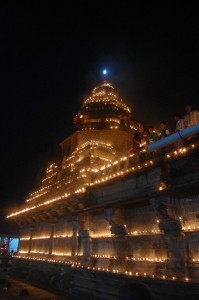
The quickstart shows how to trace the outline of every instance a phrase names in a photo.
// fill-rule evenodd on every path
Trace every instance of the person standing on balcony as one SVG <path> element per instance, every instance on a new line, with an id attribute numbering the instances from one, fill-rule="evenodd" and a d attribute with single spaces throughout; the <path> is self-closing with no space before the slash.
<path id="1" fill-rule="evenodd" d="M 186 125 L 185 127 L 185 121 L 181 116 L 179 113 L 175 113 L 174 115 L 174 119 L 176 122 L 175 132 L 178 131 L 185 129 Z"/>
<path id="2" fill-rule="evenodd" d="M 181 131 L 182 130 L 186 128 L 185 124 L 185 120 L 183 119 L 179 113 L 175 113 L 174 116 L 174 120 L 176 121 L 175 132 Z M 182 147 L 184 143 L 184 141 L 182 140 L 177 142 L 176 142 L 173 144 L 177 147 Z"/>
<path id="3" fill-rule="evenodd" d="M 161 140 L 163 138 L 165 138 L 170 135 L 170 133 L 167 127 L 167 124 L 166 123 L 162 121 L 161 123 L 160 121 L 160 127 L 161 131 L 160 136 Z"/>
<path id="4" fill-rule="evenodd" d="M 186 127 L 189 127 L 195 125 L 199 123 L 199 111 L 197 110 L 193 110 L 191 105 L 190 104 L 186 104 L 185 107 L 185 111 L 187 112 L 185 116 L 184 115 L 185 123 Z"/>
<path id="5" fill-rule="evenodd" d="M 149 133 L 149 144 L 150 144 L 157 141 L 158 139 L 159 141 L 159 137 L 157 133 L 154 129 L 154 125 L 153 127 L 152 125 L 148 127 Z"/>

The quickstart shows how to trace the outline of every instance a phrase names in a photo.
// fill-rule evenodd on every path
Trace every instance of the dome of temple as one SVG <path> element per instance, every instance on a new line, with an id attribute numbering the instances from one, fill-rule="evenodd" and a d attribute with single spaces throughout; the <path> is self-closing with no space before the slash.
<path id="1" fill-rule="evenodd" d="M 118 128 L 121 123 L 125 123 L 130 118 L 131 112 L 130 108 L 127 106 L 119 96 L 117 92 L 112 85 L 108 81 L 104 81 L 99 87 L 95 87 L 92 92 L 91 96 L 84 101 L 82 106 L 79 112 L 76 116 L 76 121 L 78 124 L 78 129 L 82 130 L 91 129 L 113 129 Z"/>

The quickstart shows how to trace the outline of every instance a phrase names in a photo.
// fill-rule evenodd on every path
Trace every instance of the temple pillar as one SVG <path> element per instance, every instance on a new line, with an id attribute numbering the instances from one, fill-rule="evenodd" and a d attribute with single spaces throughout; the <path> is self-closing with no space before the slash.
<path id="1" fill-rule="evenodd" d="M 57 222 L 55 219 L 52 223 L 51 221 L 50 227 L 51 225 L 50 231 L 49 246 L 49 255 L 52 255 L 53 249 L 53 242 L 55 230 Z"/>
<path id="2" fill-rule="evenodd" d="M 80 230 L 79 233 L 81 239 L 83 254 L 82 263 L 87 266 L 90 266 L 91 257 L 92 253 L 92 231 L 88 229 L 84 230 Z"/>
<path id="3" fill-rule="evenodd" d="M 72 243 L 71 254 L 74 258 L 75 257 L 78 255 L 79 251 L 79 233 L 78 220 L 78 216 L 73 216 L 72 219 L 73 232 L 72 239 Z"/>
<path id="4" fill-rule="evenodd" d="M 115 235 L 113 238 L 114 246 L 116 250 L 115 257 L 116 255 L 117 259 L 112 261 L 112 263 L 110 267 L 112 270 L 125 271 L 126 267 L 126 258 L 128 250 L 126 232 L 126 228 L 124 224 L 125 217 L 124 214 L 124 209 L 108 208 L 104 210 L 105 217 L 106 219 L 109 223 L 111 227 L 110 226 L 111 233 Z"/>
<path id="5" fill-rule="evenodd" d="M 168 257 L 167 272 L 169 276 L 179 276 L 183 278 L 187 276 L 187 254 L 186 239 L 184 234 L 182 231 L 182 225 L 180 221 L 176 215 L 176 209 L 175 204 L 170 197 L 166 197 L 162 196 L 163 197 L 157 197 L 150 200 L 151 205 L 155 211 L 159 221 L 158 225 L 160 230 L 164 233 L 167 244 Z"/>
<path id="6" fill-rule="evenodd" d="M 28 254 L 32 253 L 31 252 L 32 242 L 33 232 L 35 228 L 35 225 L 31 225 L 30 228 L 30 234 L 29 245 Z"/>
<path id="7" fill-rule="evenodd" d="M 91 219 L 90 215 L 86 214 L 84 215 L 73 216 L 72 222 L 73 224 L 73 235 L 72 250 L 72 254 L 73 256 L 77 256 L 80 252 L 81 250 L 82 254 L 81 263 L 85 266 L 90 266 L 91 262 L 92 248 L 92 235 L 93 231 L 89 228 L 91 223 Z"/>
<path id="8" fill-rule="evenodd" d="M 17 252 L 21 251 L 20 250 L 21 244 L 21 237 L 23 233 L 23 228 L 20 223 L 20 226 L 18 222 L 17 224 L 19 225 L 19 239 Z"/>

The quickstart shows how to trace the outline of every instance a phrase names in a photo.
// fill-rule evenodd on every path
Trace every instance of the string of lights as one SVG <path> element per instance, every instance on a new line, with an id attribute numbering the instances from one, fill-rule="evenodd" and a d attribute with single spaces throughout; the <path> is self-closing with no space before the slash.
<path id="1" fill-rule="evenodd" d="M 19 215 L 26 212 L 31 211 L 42 206 L 44 206 L 60 200 L 65 199 L 75 194 L 81 193 L 85 193 L 88 186 L 93 186 L 101 184 L 113 179 L 118 178 L 125 175 L 126 174 L 128 174 L 139 171 L 154 164 L 154 161 L 152 160 L 147 161 L 130 168 L 128 166 L 124 168 L 120 169 L 120 163 L 126 160 L 128 161 L 128 157 L 123 157 L 119 160 L 113 161 L 113 162 L 103 166 L 99 169 L 93 169 L 89 168 L 86 172 L 96 173 L 100 173 L 100 175 L 98 179 L 93 179 L 89 184 L 88 182 L 84 183 L 82 187 L 75 189 L 73 193 L 67 193 L 65 192 L 59 196 L 54 198 L 50 198 L 50 199 L 38 204 L 31 207 L 27 207 L 23 209 L 20 211 L 14 212 L 11 214 L 6 217 L 8 218 Z M 175 158 L 178 156 L 185 155 L 194 148 L 199 146 L 198 145 L 192 144 L 192 145 L 185 147 L 179 149 L 171 152 L 170 153 L 165 155 L 166 160 L 167 159 Z M 112 167 L 112 168 L 116 165 L 118 166 L 118 170 L 113 173 L 109 174 L 102 174 L 99 172 L 103 171 L 103 172 L 107 170 Z M 160 191 L 165 189 L 166 187 L 159 186 Z M 79 171 L 83 171 L 87 170 L 85 168 L 81 170 Z M 77 177 L 74 179 L 77 180 Z"/>
<path id="2" fill-rule="evenodd" d="M 192 281 L 192 279 L 188 277 L 181 278 L 176 276 L 170 276 L 157 274 L 153 274 L 145 272 L 127 271 L 122 271 L 117 269 L 113 269 L 97 267 L 85 266 L 79 262 L 73 261 L 68 261 L 58 260 L 50 258 L 46 258 L 32 257 L 27 255 L 25 256 L 16 255 L 18 256 L 14 256 L 19 259 L 23 259 L 47 262 L 54 263 L 66 264 L 71 266 L 71 268 L 80 268 L 95 271 L 115 273 L 123 275 L 125 275 L 133 277 L 144 277 L 160 279 L 165 280 L 171 280 L 188 282 Z M 155 263 L 159 263 L 161 262 L 155 261 L 153 262 Z M 163 259 L 162 263 L 166 262 Z"/>

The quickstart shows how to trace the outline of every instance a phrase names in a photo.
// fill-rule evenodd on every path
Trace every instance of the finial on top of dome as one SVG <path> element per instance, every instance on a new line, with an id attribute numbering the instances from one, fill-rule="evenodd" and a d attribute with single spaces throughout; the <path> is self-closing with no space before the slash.
<path id="1" fill-rule="evenodd" d="M 104 76 L 108 75 L 108 73 L 107 69 L 103 69 L 102 73 Z"/>

